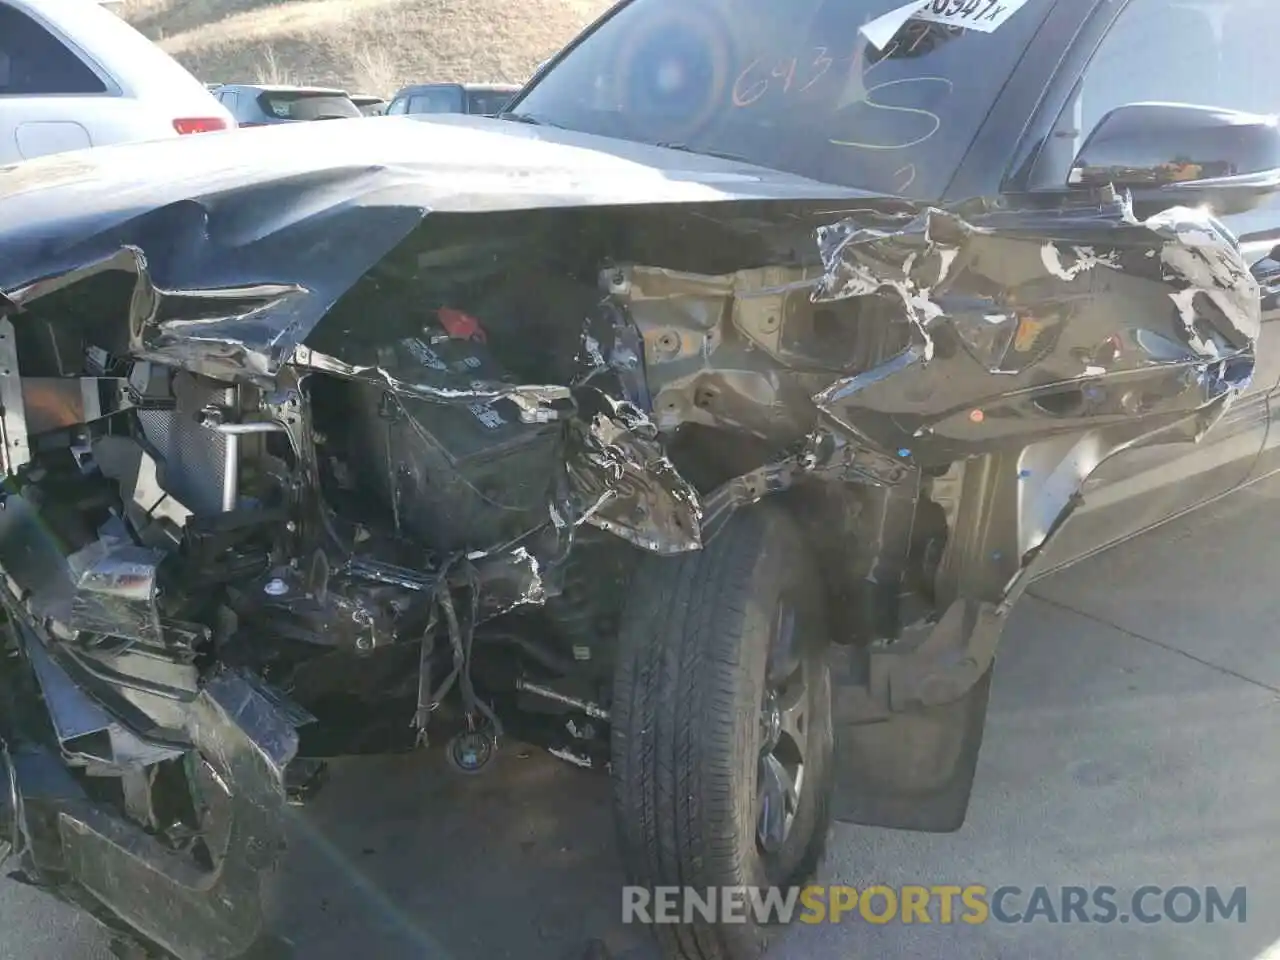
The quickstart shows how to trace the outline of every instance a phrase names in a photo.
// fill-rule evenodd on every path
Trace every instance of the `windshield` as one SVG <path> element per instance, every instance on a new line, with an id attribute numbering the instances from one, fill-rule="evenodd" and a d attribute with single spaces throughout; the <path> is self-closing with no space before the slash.
<path id="1" fill-rule="evenodd" d="M 290 91 L 286 92 L 265 92 L 258 99 L 261 107 L 267 115 L 284 120 L 304 121 L 363 116 L 358 108 L 346 95 L 314 94 Z"/>
<path id="2" fill-rule="evenodd" d="M 574 130 L 728 156 L 831 183 L 914 197 L 936 197 L 944 190 L 990 108 L 1055 0 L 921 0 L 925 20 L 901 16 L 877 49 L 859 29 L 902 6 L 904 0 L 632 0 L 540 76 L 510 110 L 528 119 Z"/>

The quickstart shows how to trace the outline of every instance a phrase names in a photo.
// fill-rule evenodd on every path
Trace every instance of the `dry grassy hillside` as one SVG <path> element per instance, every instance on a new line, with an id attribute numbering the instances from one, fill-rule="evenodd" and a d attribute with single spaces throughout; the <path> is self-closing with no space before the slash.
<path id="1" fill-rule="evenodd" d="M 123 16 L 205 81 L 276 82 L 334 84 L 355 91 L 388 95 L 403 83 L 429 81 L 520 81 L 609 4 L 603 0 L 362 0 L 125 0 Z"/>

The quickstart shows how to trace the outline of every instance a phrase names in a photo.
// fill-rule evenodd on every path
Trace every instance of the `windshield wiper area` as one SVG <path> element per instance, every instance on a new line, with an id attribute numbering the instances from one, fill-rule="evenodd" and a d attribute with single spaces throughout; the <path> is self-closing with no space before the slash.
<path id="1" fill-rule="evenodd" d="M 533 125 L 546 126 L 561 129 L 563 128 L 540 117 L 528 113 L 503 111 L 493 115 L 497 119 Z"/>
<path id="2" fill-rule="evenodd" d="M 758 164 L 743 156 L 727 152 L 702 149 L 694 149 L 687 144 L 674 142 L 657 142 L 652 145 L 662 148 L 723 159 L 758 166 Z"/>

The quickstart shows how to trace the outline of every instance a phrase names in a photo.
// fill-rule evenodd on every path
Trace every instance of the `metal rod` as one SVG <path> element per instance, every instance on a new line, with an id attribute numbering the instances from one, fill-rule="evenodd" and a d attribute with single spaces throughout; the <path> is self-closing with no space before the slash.
<path id="1" fill-rule="evenodd" d="M 277 432 L 285 432 L 286 428 L 282 424 L 275 422 L 256 421 L 243 423 L 228 423 L 209 425 L 208 428 L 218 433 L 231 436 Z"/>
<path id="2" fill-rule="evenodd" d="M 228 431 L 225 435 L 225 448 L 223 465 L 222 512 L 229 512 L 235 510 L 238 500 L 239 444 L 240 433 Z"/>
<path id="3" fill-rule="evenodd" d="M 222 505 L 223 513 L 232 511 L 237 507 L 239 493 L 238 486 L 240 446 L 239 438 L 244 435 L 286 432 L 284 425 L 273 421 L 254 421 L 256 422 L 232 423 L 205 422 L 206 428 L 225 437 L 225 450 L 223 466 Z"/>
<path id="4" fill-rule="evenodd" d="M 608 711 L 597 705 L 524 680 L 520 677 L 516 683 L 517 690 L 526 692 L 560 704 L 578 709 L 591 718 L 607 722 L 611 719 Z"/>

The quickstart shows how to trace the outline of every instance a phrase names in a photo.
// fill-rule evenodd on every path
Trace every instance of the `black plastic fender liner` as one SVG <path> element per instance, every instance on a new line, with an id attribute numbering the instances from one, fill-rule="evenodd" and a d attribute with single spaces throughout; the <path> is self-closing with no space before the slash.
<path id="1" fill-rule="evenodd" d="M 867 825 L 930 832 L 952 832 L 964 824 L 984 731 L 995 653 L 1007 617 L 1002 607 L 958 598 L 917 645 L 910 640 L 879 651 L 839 647 L 832 651 L 833 721 L 837 762 L 832 804 L 835 819 Z"/>
<path id="2" fill-rule="evenodd" d="M 881 721 L 848 727 L 836 719 L 835 748 L 842 762 L 835 764 L 833 816 L 837 820 L 871 826 L 927 832 L 954 832 L 962 827 L 965 821 L 984 731 L 992 672 L 990 667 L 961 699 L 916 712 L 894 714 Z"/>
<path id="3" fill-rule="evenodd" d="M 919 624 L 897 643 L 861 649 L 838 649 L 832 652 L 833 718 L 838 758 L 832 815 L 837 819 L 872 826 L 947 833 L 963 826 L 984 731 L 989 692 L 998 648 L 1010 612 L 1034 579 L 1053 568 L 1052 545 L 1083 503 L 1081 487 L 1099 465 L 1123 450 L 1154 443 L 1194 443 L 1213 427 L 1234 399 L 1235 391 L 1225 391 L 1187 414 L 1174 411 L 1130 420 L 1099 429 L 1066 433 L 1021 448 L 965 461 L 948 480 L 956 518 L 935 584 L 941 615 L 935 623 Z"/>

